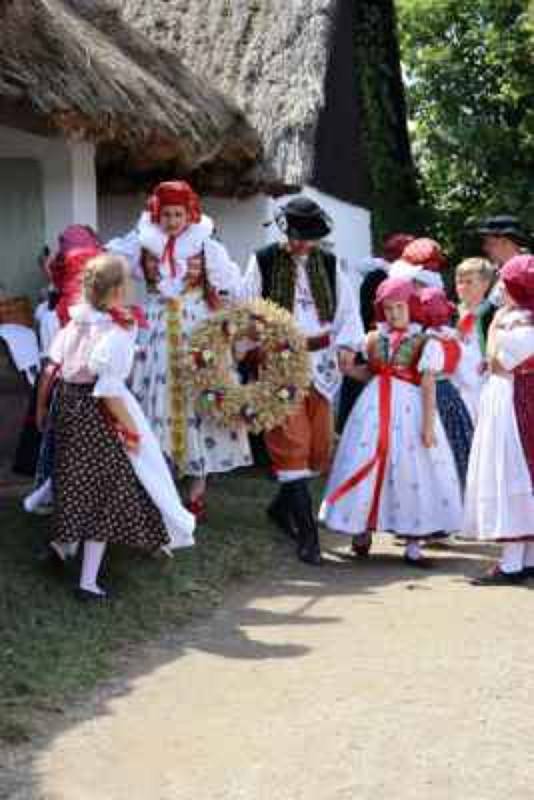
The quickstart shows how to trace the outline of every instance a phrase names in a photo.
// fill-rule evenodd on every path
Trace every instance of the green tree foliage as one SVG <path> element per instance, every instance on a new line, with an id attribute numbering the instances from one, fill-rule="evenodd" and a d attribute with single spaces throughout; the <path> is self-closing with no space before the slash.
<path id="1" fill-rule="evenodd" d="M 515 212 L 534 228 L 534 4 L 528 0 L 398 0 L 402 57 L 408 89 L 409 113 L 414 152 L 422 183 L 422 190 L 436 215 L 435 232 L 453 252 L 460 251 L 466 222 L 489 213 Z"/>

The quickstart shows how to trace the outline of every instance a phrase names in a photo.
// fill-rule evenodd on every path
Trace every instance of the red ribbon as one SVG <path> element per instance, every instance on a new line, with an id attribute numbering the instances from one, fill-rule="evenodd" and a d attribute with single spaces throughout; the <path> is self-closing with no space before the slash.
<path id="1" fill-rule="evenodd" d="M 379 387 L 379 428 L 377 446 L 374 456 L 360 467 L 357 471 L 325 499 L 328 505 L 333 506 L 364 480 L 365 480 L 376 465 L 377 471 L 371 506 L 366 527 L 370 530 L 376 529 L 380 501 L 389 452 L 390 438 L 392 378 L 406 381 L 415 385 L 419 385 L 420 377 L 414 368 L 408 368 L 390 365 L 375 365 L 371 364 L 372 370 L 378 373 Z"/>
<path id="2" fill-rule="evenodd" d="M 108 311 L 114 323 L 115 323 L 124 329 L 129 329 L 136 323 L 140 328 L 147 329 L 149 326 L 144 310 L 138 306 L 131 306 L 126 308 L 118 307 L 109 308 Z"/>
<path id="3" fill-rule="evenodd" d="M 464 339 L 472 333 L 475 327 L 476 321 L 476 314 L 472 312 L 468 312 L 458 321 L 457 325 L 457 329 L 462 339 Z"/>

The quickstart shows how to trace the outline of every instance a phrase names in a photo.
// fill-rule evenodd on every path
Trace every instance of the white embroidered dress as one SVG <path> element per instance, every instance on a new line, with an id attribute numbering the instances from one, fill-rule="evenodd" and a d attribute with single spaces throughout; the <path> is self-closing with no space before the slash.
<path id="1" fill-rule="evenodd" d="M 140 348 L 132 379 L 132 390 L 138 399 L 165 453 L 172 458 L 172 422 L 168 386 L 167 300 L 180 299 L 181 334 L 186 347 L 195 328 L 212 314 L 202 289 L 185 290 L 183 281 L 187 268 L 186 259 L 203 253 L 209 281 L 216 291 L 225 295 L 230 302 L 238 296 L 241 277 L 238 267 L 231 261 L 224 247 L 212 238 L 213 226 L 210 219 L 204 216 L 199 224 L 192 225 L 176 239 L 174 254 L 177 272 L 173 278 L 171 266 L 165 256 L 168 238 L 159 227 L 151 222 L 148 214 L 144 212 L 134 235 L 130 234 L 122 240 L 125 246 L 123 250 L 119 239 L 109 244 L 111 248 L 128 256 L 131 260 L 135 277 L 139 277 L 136 261 L 140 247 L 144 247 L 160 259 L 161 280 L 155 293 L 148 294 L 145 307 L 150 329 L 142 332 L 139 342 Z M 226 428 L 197 413 L 191 398 L 186 398 L 186 459 L 182 469 L 185 475 L 204 477 L 211 473 L 222 473 L 253 463 L 245 427 Z"/>
<path id="2" fill-rule="evenodd" d="M 478 424 L 475 432 L 469 465 L 465 503 L 464 536 L 484 541 L 515 540 L 534 536 L 534 490 L 517 424 L 514 402 L 514 378 L 512 374 L 506 376 L 491 374 L 482 391 Z M 505 370 L 511 371 L 524 361 L 534 356 L 534 322 L 526 311 L 509 311 L 499 322 L 499 328 L 496 332 L 496 357 Z"/>
<path id="3" fill-rule="evenodd" d="M 422 538 L 438 532 L 452 532 L 461 528 L 462 516 L 460 489 L 452 453 L 439 417 L 435 415 L 435 447 L 425 448 L 422 442 L 423 408 L 421 388 L 413 383 L 392 376 L 391 381 L 391 414 L 388 431 L 389 444 L 375 527 L 379 531 L 393 533 L 410 538 Z M 341 534 L 357 535 L 367 532 L 378 472 L 377 466 L 357 485 L 333 505 L 326 500 L 376 454 L 380 424 L 379 379 L 376 375 L 367 385 L 358 399 L 346 424 L 328 481 L 325 499 L 320 510 L 320 519 L 330 529 Z M 441 348 L 433 341 L 423 351 L 418 366 L 419 371 L 439 372 L 442 365 Z M 391 335 L 385 325 L 379 325 L 379 334 L 387 339 L 391 351 Z M 407 341 L 420 333 L 420 325 L 411 325 L 406 336 Z"/>

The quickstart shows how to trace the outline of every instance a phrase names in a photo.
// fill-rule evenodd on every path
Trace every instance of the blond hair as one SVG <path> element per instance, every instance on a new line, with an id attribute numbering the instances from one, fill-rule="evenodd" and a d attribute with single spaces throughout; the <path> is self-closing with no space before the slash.
<path id="1" fill-rule="evenodd" d="M 457 266 L 455 271 L 456 277 L 471 275 L 476 274 L 483 279 L 491 283 L 492 283 L 496 275 L 495 269 L 492 263 L 487 259 L 480 257 L 472 257 L 464 260 Z"/>
<path id="2" fill-rule="evenodd" d="M 85 300 L 97 310 L 105 310 L 107 300 L 111 291 L 126 283 L 127 275 L 127 263 L 123 257 L 108 253 L 104 253 L 89 260 L 86 266 L 83 284 Z"/>

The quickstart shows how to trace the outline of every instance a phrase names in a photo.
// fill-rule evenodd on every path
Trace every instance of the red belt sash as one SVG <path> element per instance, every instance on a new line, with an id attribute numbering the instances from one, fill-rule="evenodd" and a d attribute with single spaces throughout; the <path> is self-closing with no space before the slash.
<path id="1" fill-rule="evenodd" d="M 379 428 L 377 446 L 374 456 L 366 462 L 350 477 L 326 498 L 326 504 L 333 506 L 366 478 L 376 466 L 377 471 L 372 501 L 367 523 L 368 529 L 372 531 L 376 526 L 380 500 L 389 452 L 390 442 L 392 383 L 393 378 L 408 382 L 414 385 L 419 385 L 421 380 L 420 376 L 414 367 L 404 367 L 388 364 L 376 364 L 370 363 L 371 369 L 378 375 L 379 407 Z"/>

